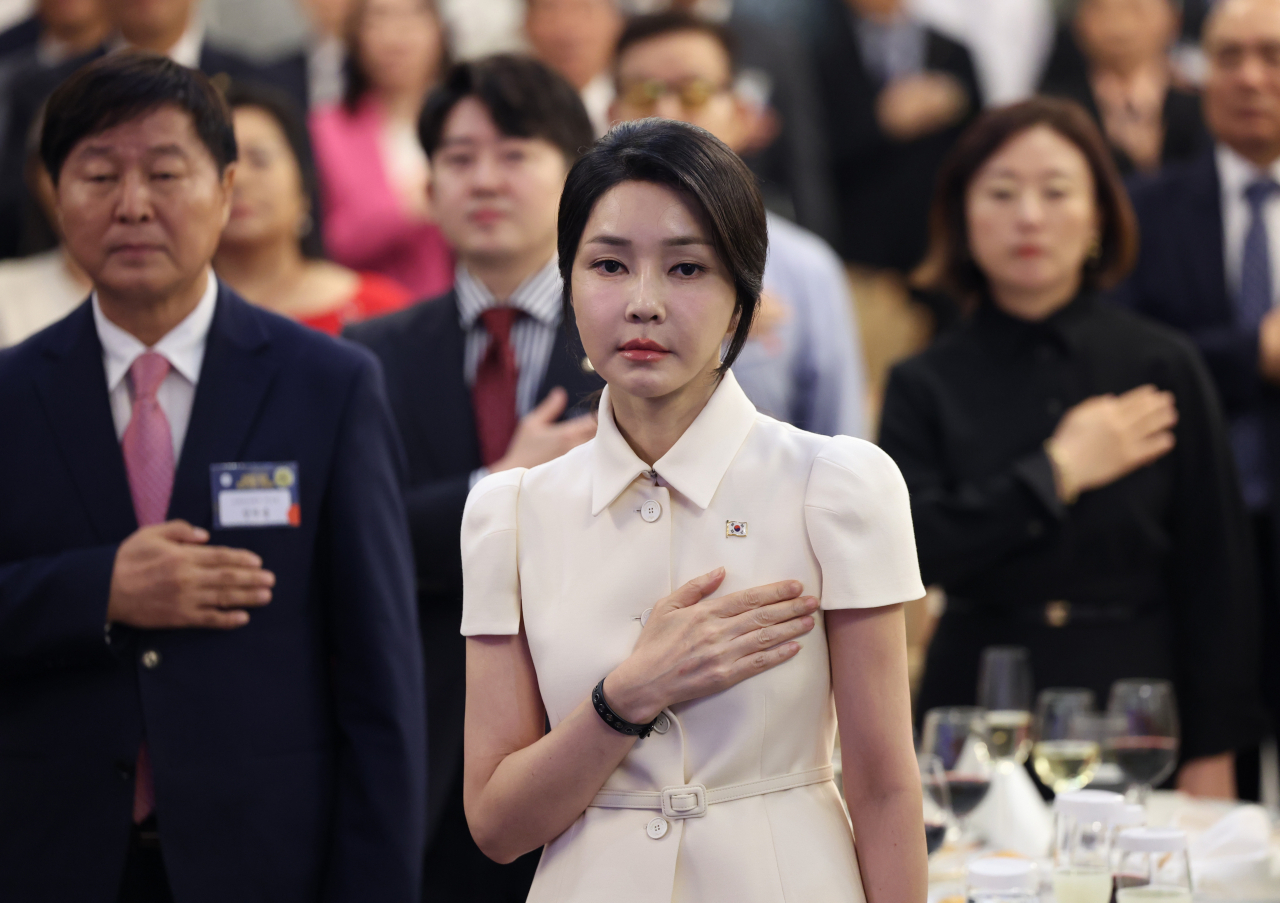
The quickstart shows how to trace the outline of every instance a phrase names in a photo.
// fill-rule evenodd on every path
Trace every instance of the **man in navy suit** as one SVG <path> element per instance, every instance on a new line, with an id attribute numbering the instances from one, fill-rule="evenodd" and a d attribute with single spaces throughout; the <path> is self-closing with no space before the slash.
<path id="1" fill-rule="evenodd" d="M 462 602 L 460 535 L 462 513 L 470 487 L 487 472 L 544 463 L 595 435 L 594 418 L 572 416 L 580 401 L 604 383 L 586 364 L 574 326 L 562 317 L 562 287 L 556 259 L 558 201 L 570 164 L 594 142 L 590 120 L 574 88 L 539 62 L 509 55 L 456 66 L 428 100 L 420 121 L 420 138 L 432 164 L 431 201 L 437 220 L 458 256 L 455 290 L 404 311 L 351 327 L 346 335 L 374 350 L 385 368 L 391 406 L 405 443 L 409 468 L 407 503 L 418 576 L 419 607 L 428 678 L 431 756 L 424 900 L 433 903 L 524 903 L 539 856 L 534 852 L 505 867 L 487 860 L 472 840 L 462 808 L 462 747 L 466 645 L 460 633 Z"/>
<path id="2" fill-rule="evenodd" d="M 1196 342 L 1213 375 L 1230 421 L 1231 437 L 1246 503 L 1252 514 L 1260 568 L 1265 640 L 1272 649 L 1280 642 L 1280 388 L 1280 242 L 1280 0 L 1225 0 L 1215 6 L 1205 27 L 1204 46 L 1208 67 L 1203 99 L 1205 118 L 1217 145 L 1194 162 L 1167 170 L 1131 190 L 1141 229 L 1141 248 L 1136 269 L 1117 294 L 1121 302 L 1186 332 Z M 1273 655 L 1263 658 L 1263 690 L 1276 722 L 1280 724 L 1280 659 Z M 1257 796 L 1257 756 L 1239 758 L 1241 795 Z M 1213 795 L 1232 794 L 1236 788 L 1215 781 L 1200 789 Z"/>
<path id="3" fill-rule="evenodd" d="M 0 649 L 0 894 L 5 900 L 92 903 L 148 901 L 411 901 L 419 895 L 426 772 L 423 684 L 408 533 L 400 491 L 402 460 L 376 363 L 371 356 L 251 306 L 216 281 L 208 266 L 230 208 L 236 150 L 229 112 L 205 76 L 160 57 L 119 53 L 84 69 L 53 93 L 42 136 L 41 155 L 56 183 L 58 213 L 69 253 L 94 281 L 92 299 L 61 321 L 0 356 Z"/>

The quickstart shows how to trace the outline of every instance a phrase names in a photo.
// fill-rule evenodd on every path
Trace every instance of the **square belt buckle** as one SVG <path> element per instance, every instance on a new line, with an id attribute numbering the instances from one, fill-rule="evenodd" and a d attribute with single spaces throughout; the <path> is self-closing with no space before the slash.
<path id="1" fill-rule="evenodd" d="M 707 810 L 706 787 L 701 784 L 691 784 L 666 787 L 661 791 L 663 815 L 669 819 L 680 819 L 705 816 Z"/>

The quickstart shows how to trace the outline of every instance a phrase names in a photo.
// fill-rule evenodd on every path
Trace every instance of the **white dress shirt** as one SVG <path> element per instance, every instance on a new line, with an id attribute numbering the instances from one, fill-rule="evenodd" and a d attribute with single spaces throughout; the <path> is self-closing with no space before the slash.
<path id="1" fill-rule="evenodd" d="M 177 41 L 165 54 L 172 61 L 189 68 L 199 68 L 200 57 L 205 33 L 205 27 L 198 14 L 194 14 L 187 28 Z M 114 51 L 127 48 L 131 46 L 122 36 L 117 35 L 110 49 Z"/>
<path id="2" fill-rule="evenodd" d="M 1238 295 L 1243 262 L 1242 258 L 1244 241 L 1251 223 L 1252 214 L 1244 193 L 1247 186 L 1257 179 L 1268 177 L 1280 183 L 1280 159 L 1264 172 L 1226 146 L 1218 144 L 1215 151 L 1221 195 L 1225 266 L 1228 288 L 1233 296 Z M 1275 192 L 1266 202 L 1264 208 L 1268 234 L 1272 284 L 1272 303 L 1280 293 L 1280 192 Z"/>
<path id="3" fill-rule="evenodd" d="M 157 400 L 169 423 L 174 449 L 174 461 L 179 461 L 189 421 L 210 327 L 216 306 L 217 280 L 209 272 L 204 293 L 193 311 L 153 346 L 149 348 L 134 336 L 110 321 L 101 310 L 96 291 L 91 296 L 95 324 L 103 352 L 103 360 L 112 415 L 118 439 L 122 439 L 132 413 L 132 387 L 125 378 L 134 361 L 145 352 L 154 351 L 165 357 L 172 367 L 157 392 Z"/>
<path id="4" fill-rule="evenodd" d="M 32 256 L 0 262 L 0 348 L 15 344 L 63 318 L 82 303 L 89 290 L 69 271 L 65 254 L 61 247 Z"/>
<path id="5" fill-rule="evenodd" d="M 615 97 L 615 89 L 613 79 L 609 73 L 601 73 L 592 79 L 579 93 L 598 137 L 604 135 L 610 127 L 609 109 Z"/>
<path id="6" fill-rule="evenodd" d="M 987 105 L 1000 105 L 1016 101 L 1034 94 L 1053 42 L 1055 22 L 1053 6 L 1048 0 L 909 0 L 908 8 L 925 23 L 967 46 L 971 52 Z"/>

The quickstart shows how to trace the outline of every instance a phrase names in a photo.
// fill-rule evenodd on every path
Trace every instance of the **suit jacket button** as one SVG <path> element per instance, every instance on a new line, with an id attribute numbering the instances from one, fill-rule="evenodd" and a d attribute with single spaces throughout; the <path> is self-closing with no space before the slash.
<path id="1" fill-rule="evenodd" d="M 669 827 L 668 821 L 663 817 L 659 816 L 652 819 L 648 824 L 646 830 L 649 837 L 653 839 L 661 839 L 668 833 Z"/>
<path id="2" fill-rule="evenodd" d="M 653 723 L 653 729 L 657 734 L 666 734 L 670 728 L 670 721 L 668 717 L 665 713 L 660 713 Z"/>
<path id="3" fill-rule="evenodd" d="M 161 657 L 159 652 L 153 649 L 148 649 L 141 654 L 141 664 L 150 671 L 157 668 L 161 661 Z"/>

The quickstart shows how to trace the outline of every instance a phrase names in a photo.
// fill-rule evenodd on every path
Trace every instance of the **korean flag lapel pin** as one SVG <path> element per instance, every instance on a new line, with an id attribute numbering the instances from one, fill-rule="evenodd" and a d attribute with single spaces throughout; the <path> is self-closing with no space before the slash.
<path id="1" fill-rule="evenodd" d="M 738 537 L 745 538 L 748 534 L 748 526 L 746 521 L 740 521 L 728 520 L 726 523 L 726 537 Z"/>

